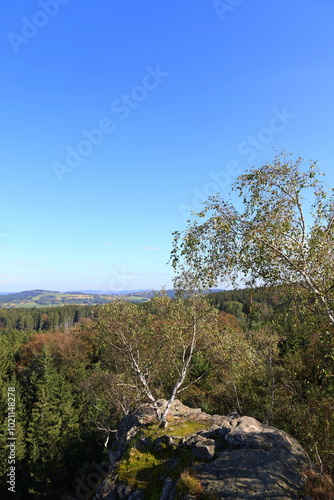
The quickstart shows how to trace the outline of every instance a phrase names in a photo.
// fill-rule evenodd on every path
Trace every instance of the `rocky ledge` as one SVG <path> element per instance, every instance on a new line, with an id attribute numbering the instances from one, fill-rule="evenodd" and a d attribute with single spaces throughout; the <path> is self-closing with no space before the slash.
<path id="1" fill-rule="evenodd" d="M 173 403 L 169 416 L 169 424 L 167 429 L 161 429 L 157 423 L 154 410 L 150 405 L 144 405 L 136 412 L 124 418 L 119 427 L 117 436 L 109 453 L 111 464 L 109 477 L 98 487 L 94 500 L 140 500 L 144 499 L 171 500 L 200 499 L 204 500 L 229 499 L 239 500 L 250 499 L 258 500 L 273 499 L 281 500 L 298 499 L 310 500 L 306 493 L 307 478 L 310 474 L 317 475 L 316 469 L 299 443 L 285 432 L 273 427 L 262 424 L 252 417 L 240 416 L 236 413 L 225 416 L 207 414 L 198 409 L 191 409 L 177 400 Z M 167 401 L 162 400 L 158 402 L 162 409 Z"/>

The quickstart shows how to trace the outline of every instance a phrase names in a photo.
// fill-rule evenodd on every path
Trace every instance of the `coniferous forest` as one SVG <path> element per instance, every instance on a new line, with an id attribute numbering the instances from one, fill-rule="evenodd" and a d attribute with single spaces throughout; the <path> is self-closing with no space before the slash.
<path id="1" fill-rule="evenodd" d="M 142 366 L 147 368 L 147 379 L 155 398 L 168 396 L 175 379 L 175 370 L 182 351 L 177 339 L 180 329 L 186 332 L 191 308 L 188 299 L 170 299 L 163 292 L 145 304 L 134 304 L 117 301 L 105 306 L 70 306 L 33 310 L 22 309 L 2 310 L 0 314 L 1 400 L 3 420 L 1 435 L 1 498 L 7 498 L 8 449 L 6 443 L 8 428 L 7 406 L 8 394 L 15 395 L 16 443 L 16 498 L 77 498 L 75 491 L 96 466 L 107 459 L 105 443 L 109 435 L 109 443 L 120 418 L 148 399 L 120 348 L 124 330 L 140 355 Z M 203 313 L 198 322 L 197 348 L 192 357 L 187 375 L 187 387 L 181 398 L 184 403 L 211 413 L 227 414 L 236 411 L 287 431 L 299 440 L 325 474 L 334 472 L 334 364 L 332 332 L 317 306 L 301 288 L 281 286 L 269 288 L 263 287 L 213 293 L 205 296 L 197 306 Z M 94 492 L 94 485 L 89 485 L 89 491 Z"/>

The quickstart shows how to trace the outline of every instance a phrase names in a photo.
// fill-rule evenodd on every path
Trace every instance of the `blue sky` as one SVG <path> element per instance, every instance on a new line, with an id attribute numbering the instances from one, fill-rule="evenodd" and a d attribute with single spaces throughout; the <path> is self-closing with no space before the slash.
<path id="1" fill-rule="evenodd" d="M 238 174 L 273 157 L 275 148 L 318 160 L 329 184 L 334 185 L 332 147 L 334 139 L 333 100 L 334 76 L 334 5 L 331 0 L 266 2 L 262 0 L 182 1 L 124 0 L 120 2 L 75 0 L 17 0 L 2 5 L 1 46 L 2 76 L 0 82 L 2 99 L 0 116 L 2 145 L 0 247 L 0 291 L 17 291 L 34 288 L 59 290 L 160 288 L 171 286 L 172 268 L 166 264 L 170 254 L 173 231 L 184 229 L 191 210 L 198 210 L 206 196 L 218 191 L 225 195 Z"/>

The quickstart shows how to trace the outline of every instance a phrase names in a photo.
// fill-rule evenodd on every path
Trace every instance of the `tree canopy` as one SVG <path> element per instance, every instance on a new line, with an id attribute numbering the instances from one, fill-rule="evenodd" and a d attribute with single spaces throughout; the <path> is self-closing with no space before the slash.
<path id="1" fill-rule="evenodd" d="M 334 324 L 334 190 L 321 180 L 322 175 L 315 161 L 306 162 L 300 157 L 294 160 L 292 156 L 284 153 L 275 156 L 272 162 L 249 170 L 238 177 L 232 188 L 232 192 L 237 193 L 241 202 L 241 210 L 229 201 L 223 199 L 218 195 L 208 198 L 202 211 L 196 214 L 196 219 L 188 222 L 188 226 L 184 233 L 174 232 L 174 244 L 171 258 L 173 266 L 177 273 L 176 284 L 184 282 L 184 276 L 189 276 L 203 288 L 215 286 L 221 280 L 230 279 L 234 284 L 239 283 L 250 285 L 274 285 L 289 284 L 303 287 L 324 310 L 331 324 Z"/>
<path id="2" fill-rule="evenodd" d="M 217 312 L 204 297 L 196 296 L 185 300 L 168 298 L 164 293 L 153 298 L 143 309 L 136 305 L 122 301 L 115 301 L 100 308 L 98 322 L 104 352 L 107 358 L 112 359 L 111 353 L 117 353 L 117 364 L 113 359 L 109 371 L 113 375 L 108 381 L 114 388 L 113 397 L 115 402 L 124 396 L 124 389 L 133 388 L 132 399 L 139 401 L 142 395 L 153 404 L 160 422 L 166 426 L 168 411 L 176 396 L 202 376 L 191 378 L 191 372 L 195 367 L 195 355 L 207 351 L 209 345 L 217 339 L 218 333 Z M 157 402 L 164 395 L 168 400 L 166 408 L 161 412 Z M 122 391 L 117 395 L 116 387 L 121 387 Z"/>

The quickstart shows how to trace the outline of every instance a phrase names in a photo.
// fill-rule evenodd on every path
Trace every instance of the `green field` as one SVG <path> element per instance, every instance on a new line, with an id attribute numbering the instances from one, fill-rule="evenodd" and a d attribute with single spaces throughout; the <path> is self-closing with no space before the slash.
<path id="1" fill-rule="evenodd" d="M 51 291 L 34 290 L 28 291 L 0 296 L 0 308 L 15 308 L 19 307 L 28 308 L 34 308 L 49 307 L 67 305 L 89 305 L 106 304 L 119 298 L 132 302 L 144 302 L 150 299 L 146 296 L 141 296 L 140 294 L 119 296 L 120 295 L 102 295 L 86 294 L 78 292 L 68 293 L 70 292 L 63 293 Z"/>

